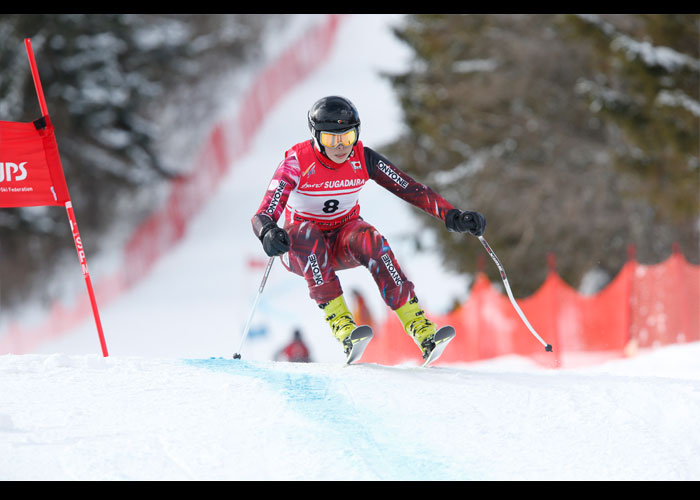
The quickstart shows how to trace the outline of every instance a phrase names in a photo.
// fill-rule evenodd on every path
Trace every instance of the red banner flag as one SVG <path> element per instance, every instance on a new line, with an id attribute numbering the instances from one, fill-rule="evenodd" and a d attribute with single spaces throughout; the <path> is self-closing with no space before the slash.
<path id="1" fill-rule="evenodd" d="M 53 127 L 47 115 L 32 123 L 27 123 L 0 121 L 0 207 L 13 207 L 55 205 L 64 206 L 70 199 L 61 164 Z"/>
<path id="2" fill-rule="evenodd" d="M 82 242 L 73 210 L 62 167 L 53 127 L 51 123 L 32 48 L 30 39 L 25 39 L 25 45 L 42 114 L 42 118 L 30 123 L 0 121 L 0 207 L 13 207 L 59 205 L 66 209 L 89 297 L 103 354 L 107 358 L 108 353 Z"/>

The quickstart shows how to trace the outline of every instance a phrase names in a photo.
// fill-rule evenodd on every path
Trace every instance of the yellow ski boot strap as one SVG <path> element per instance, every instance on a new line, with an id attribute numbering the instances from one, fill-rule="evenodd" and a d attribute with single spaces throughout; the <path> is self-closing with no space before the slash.
<path id="1" fill-rule="evenodd" d="M 434 324 L 425 317 L 424 311 L 420 308 L 417 297 L 414 296 L 402 306 L 395 310 L 407 334 L 413 337 L 418 345 L 420 346 L 425 339 L 435 334 L 436 329 Z"/>
<path id="2" fill-rule="evenodd" d="M 325 318 L 331 328 L 333 334 L 341 343 L 356 327 L 352 314 L 348 308 L 343 296 L 342 295 L 324 304 L 318 305 L 323 311 L 326 316 Z"/>

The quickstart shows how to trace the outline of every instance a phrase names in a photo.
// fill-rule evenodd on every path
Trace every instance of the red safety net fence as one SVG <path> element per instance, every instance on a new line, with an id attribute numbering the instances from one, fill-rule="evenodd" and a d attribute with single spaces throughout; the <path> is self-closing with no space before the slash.
<path id="1" fill-rule="evenodd" d="M 456 328 L 458 334 L 436 364 L 477 361 L 507 355 L 522 355 L 546 367 L 569 367 L 632 354 L 636 349 L 700 340 L 700 266 L 689 263 L 677 248 L 667 260 L 654 266 L 637 263 L 632 256 L 614 279 L 596 295 L 583 295 L 565 283 L 552 268 L 539 289 L 531 296 L 516 301 L 533 327 L 542 338 L 553 346 L 553 352 L 546 352 L 521 320 L 507 296 L 494 287 L 483 272 L 476 276 L 469 299 L 451 313 L 441 316 L 426 314 L 439 325 L 450 324 Z M 417 347 L 404 331 L 395 314 L 388 314 L 382 325 L 374 325 L 375 336 L 363 356 L 363 362 L 397 364 L 416 361 Z"/>
<path id="2" fill-rule="evenodd" d="M 259 129 L 276 103 L 314 73 L 331 52 L 344 15 L 330 15 L 294 40 L 255 77 L 239 100 L 241 104 L 236 116 L 220 121 L 211 130 L 193 163 L 197 165 L 196 172 L 173 181 L 165 203 L 136 228 L 123 249 L 123 263 L 117 271 L 109 275 L 103 275 L 95 280 L 95 292 L 101 306 L 109 303 L 143 280 L 159 259 L 173 248 L 184 236 L 189 222 L 205 204 L 225 176 L 234 165 L 236 158 L 241 158 L 248 152 Z M 61 336 L 80 325 L 90 314 L 90 302 L 81 295 L 71 301 L 55 300 L 44 319 L 33 325 L 24 325 L 14 321 L 0 335 L 0 354 L 11 353 L 18 354 L 31 353 L 38 345 Z"/>

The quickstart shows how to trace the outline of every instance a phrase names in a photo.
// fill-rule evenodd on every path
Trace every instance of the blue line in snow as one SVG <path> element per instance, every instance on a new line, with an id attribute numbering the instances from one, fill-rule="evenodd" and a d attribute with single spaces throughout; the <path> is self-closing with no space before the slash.
<path id="1" fill-rule="evenodd" d="M 212 358 L 208 359 L 184 359 L 185 363 L 191 366 L 255 378 L 264 381 L 286 398 L 291 408 L 306 418 L 314 421 L 314 427 L 328 444 L 336 449 L 342 449 L 349 460 L 364 462 L 374 477 L 383 480 L 437 480 L 466 479 L 449 477 L 451 469 L 447 459 L 433 456 L 420 441 L 429 436 L 430 423 L 411 422 L 417 427 L 408 439 L 396 435 L 396 431 L 392 430 L 392 423 L 364 408 L 359 408 L 344 394 L 333 388 L 335 384 L 332 377 L 320 376 L 269 368 L 256 363 L 238 359 Z"/>

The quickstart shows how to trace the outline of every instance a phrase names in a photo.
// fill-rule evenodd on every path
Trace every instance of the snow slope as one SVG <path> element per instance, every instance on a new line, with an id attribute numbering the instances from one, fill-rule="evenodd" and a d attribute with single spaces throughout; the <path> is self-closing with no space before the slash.
<path id="1" fill-rule="evenodd" d="M 700 367 L 700 344 L 668 347 L 635 360 L 620 361 L 586 371 L 544 371 L 505 360 L 460 367 L 386 367 L 373 364 L 346 366 L 336 363 L 299 364 L 268 361 L 193 358 L 189 359 L 87 355 L 7 355 L 0 357 L 0 480 L 696 480 L 700 479 Z"/>
<path id="2" fill-rule="evenodd" d="M 581 370 L 543 370 L 518 357 L 425 369 L 408 364 L 391 368 L 368 363 L 344 367 L 341 352 L 307 294 L 304 281 L 275 264 L 260 303 L 251 335 L 244 345 L 242 360 L 231 359 L 260 281 L 262 269 L 248 267 L 249 260 L 266 260 L 249 222 L 284 148 L 306 137 L 305 111 L 318 96 L 335 93 L 347 95 L 356 103 L 363 117 L 362 138 L 372 146 L 396 137 L 401 116 L 388 84 L 375 73 L 401 69 L 407 62 L 405 49 L 393 39 L 386 28 L 401 16 L 360 15 L 346 20 L 332 58 L 313 78 L 290 94 L 272 113 L 250 154 L 236 165 L 218 193 L 191 224 L 185 241 L 164 258 L 142 283 L 101 311 L 110 358 L 102 358 L 92 320 L 76 331 L 29 354 L 0 356 L 0 480 L 700 480 L 700 344 L 678 345 Z M 385 233 L 428 308 L 441 313 L 455 297 L 466 298 L 468 278 L 452 276 L 432 254 L 415 254 L 406 235 L 412 230 L 412 208 L 369 184 L 362 195 L 363 216 Z M 270 361 L 275 351 L 288 340 L 294 327 L 301 326 L 317 363 L 295 364 Z M 346 290 L 362 289 L 377 317 L 385 314 L 369 274 L 362 268 L 339 274 Z M 346 72 L 348 52 L 356 55 L 351 74 Z"/>

